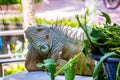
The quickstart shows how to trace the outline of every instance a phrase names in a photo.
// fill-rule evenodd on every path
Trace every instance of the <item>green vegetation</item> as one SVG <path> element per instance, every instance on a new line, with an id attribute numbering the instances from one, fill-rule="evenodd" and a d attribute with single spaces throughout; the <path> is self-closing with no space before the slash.
<path id="1" fill-rule="evenodd" d="M 51 25 L 55 25 L 57 22 L 58 26 L 62 21 L 62 26 L 69 26 L 74 27 L 78 26 L 78 25 L 77 21 L 76 21 L 72 19 L 64 18 L 66 19 L 60 20 L 60 19 L 56 21 L 57 20 L 49 20 L 36 17 L 36 23 L 38 24 Z M 14 17 L 12 18 L 4 18 L 0 20 L 0 22 L 5 22 L 3 23 L 8 22 L 14 22 L 12 23 L 16 22 L 20 22 L 22 25 L 22 20 L 23 22 L 22 17 Z"/>
<path id="2" fill-rule="evenodd" d="M 5 70 L 5 75 L 4 73 L 5 77 L 7 75 L 13 74 L 26 70 L 24 65 L 19 63 L 16 64 L 15 62 L 12 66 L 11 64 L 10 67 L 6 69 Z"/>
<path id="3" fill-rule="evenodd" d="M 120 62 L 119 62 L 116 74 L 116 80 L 120 80 L 120 75 L 119 77 L 120 71 Z"/>
<path id="4" fill-rule="evenodd" d="M 111 23 L 111 19 L 110 19 L 109 15 L 103 12 L 100 13 L 103 15 L 100 15 L 106 18 L 106 22 L 104 23 L 104 27 L 100 27 L 96 25 L 90 26 L 88 26 L 86 22 L 88 21 L 86 21 L 87 17 L 87 13 L 86 12 L 84 24 L 81 23 L 80 20 L 79 16 L 77 14 L 76 18 L 79 24 L 79 27 L 83 29 L 86 35 L 87 39 L 88 40 L 83 40 L 84 45 L 83 52 L 86 56 L 90 55 L 90 50 L 92 54 L 92 55 L 97 54 L 103 55 L 103 56 L 100 60 L 96 66 L 94 70 L 93 76 L 93 80 L 98 80 L 98 78 L 102 80 L 104 80 L 97 76 L 101 75 L 100 74 L 100 70 L 102 66 L 102 64 L 105 60 L 106 59 L 109 57 L 115 57 L 120 58 L 120 34 L 119 29 L 120 31 L 120 25 L 114 24 Z M 120 80 L 118 73 L 116 76 L 116 79 L 119 78 L 118 80 Z M 118 65 L 118 69 L 119 71 L 119 67 Z M 119 72 L 118 70 L 117 72 Z M 104 79 L 106 80 L 106 78 Z M 103 76 L 102 77 L 103 79 Z"/>
<path id="5" fill-rule="evenodd" d="M 43 1 L 41 0 L 35 0 L 36 3 L 39 2 Z"/>
<path id="6" fill-rule="evenodd" d="M 17 22 L 21 22 L 22 24 L 23 19 L 22 21 L 22 17 L 14 17 L 10 18 L 2 18 L 0 21 L 1 22 L 14 22 L 12 23 Z"/>
<path id="7" fill-rule="evenodd" d="M 20 4 L 21 2 L 21 0 L 0 0 L 0 5 L 7 5 L 16 4 Z M 43 1 L 41 0 L 35 0 L 36 3 L 39 2 Z"/>
<path id="8" fill-rule="evenodd" d="M 21 3 L 21 0 L 0 0 L 0 5 L 5 5 L 16 4 Z"/>
<path id="9" fill-rule="evenodd" d="M 44 60 L 44 63 L 38 63 L 37 66 L 40 67 L 45 67 L 48 72 L 49 72 L 49 76 L 51 77 L 51 80 L 55 80 L 55 77 L 62 72 L 66 73 L 65 74 L 65 80 L 74 80 L 75 76 L 76 76 L 75 67 L 79 57 L 80 57 L 82 53 L 81 52 L 75 56 L 71 59 L 62 67 L 57 71 L 56 70 L 56 65 L 57 67 L 56 62 L 52 59 L 48 59 Z"/>
<path id="10" fill-rule="evenodd" d="M 60 19 L 56 21 L 57 20 L 50 20 L 38 18 L 36 18 L 36 20 L 37 24 L 41 24 L 54 25 L 57 23 L 58 25 L 61 24 L 62 21 L 62 26 L 69 26 L 76 27 L 77 26 L 77 22 L 75 20 L 69 19 L 65 18 L 67 19 L 60 20 Z"/>
<path id="11" fill-rule="evenodd" d="M 46 67 L 49 72 L 48 74 L 50 75 L 51 79 L 51 80 L 55 80 L 55 75 L 54 74 L 56 73 L 56 69 L 57 65 L 55 61 L 52 59 L 47 59 L 43 61 L 45 63 L 38 63 L 37 66 L 40 67 Z"/>

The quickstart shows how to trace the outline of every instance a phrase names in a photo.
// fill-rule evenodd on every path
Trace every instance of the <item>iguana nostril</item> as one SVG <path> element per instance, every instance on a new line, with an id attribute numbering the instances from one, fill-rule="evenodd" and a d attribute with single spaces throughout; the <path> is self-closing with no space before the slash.
<path id="1" fill-rule="evenodd" d="M 42 46 L 41 44 L 40 51 L 43 53 L 48 53 L 50 49 L 49 45 L 47 44 L 43 44 Z"/>

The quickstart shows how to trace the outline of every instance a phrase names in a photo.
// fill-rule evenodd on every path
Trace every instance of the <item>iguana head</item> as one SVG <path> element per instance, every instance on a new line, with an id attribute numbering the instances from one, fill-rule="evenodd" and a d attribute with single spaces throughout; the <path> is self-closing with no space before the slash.
<path id="1" fill-rule="evenodd" d="M 51 45 L 52 45 L 50 37 L 50 32 L 49 27 L 44 26 L 40 25 L 42 26 L 34 26 L 28 27 L 28 28 L 25 32 L 27 38 L 30 45 L 31 46 L 33 46 L 35 50 L 36 51 L 41 53 L 46 54 L 50 51 Z"/>

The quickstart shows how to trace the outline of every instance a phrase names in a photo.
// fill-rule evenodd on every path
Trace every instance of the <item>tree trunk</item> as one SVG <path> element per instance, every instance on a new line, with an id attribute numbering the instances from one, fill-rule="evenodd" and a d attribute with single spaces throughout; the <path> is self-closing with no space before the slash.
<path id="1" fill-rule="evenodd" d="M 29 26 L 37 25 L 36 24 L 35 18 L 35 14 L 34 3 L 35 3 L 34 0 L 22 0 L 22 4 L 23 14 L 23 27 L 25 31 Z"/>

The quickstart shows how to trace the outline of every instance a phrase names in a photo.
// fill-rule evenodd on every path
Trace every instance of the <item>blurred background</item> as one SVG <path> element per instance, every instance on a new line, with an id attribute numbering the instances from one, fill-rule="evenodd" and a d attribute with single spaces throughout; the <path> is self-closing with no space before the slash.
<path id="1" fill-rule="evenodd" d="M 25 29 L 27 21 L 30 24 L 34 24 L 34 18 L 37 25 L 40 24 L 53 25 L 55 24 L 57 19 L 64 19 L 62 25 L 68 25 L 74 27 L 78 26 L 77 25 L 77 23 L 75 20 L 75 15 L 80 14 L 82 14 L 81 15 L 85 13 L 85 9 L 88 8 L 89 8 L 90 12 L 90 20 L 89 18 L 88 22 L 92 20 L 93 20 L 93 23 L 96 20 L 94 15 L 91 15 L 92 14 L 96 14 L 100 11 L 103 11 L 109 14 L 114 24 L 114 22 L 120 25 L 120 18 L 119 20 L 120 14 L 120 8 L 119 6 L 120 0 L 4 0 L 0 0 L 0 30 L 2 34 L 2 31 L 21 30 Z M 0 59 L 17 58 L 24 58 L 25 56 L 23 52 L 24 52 L 25 48 L 25 42 L 24 35 L 10 35 L 7 32 L 5 36 L 1 35 L 3 36 L 0 35 L 0 53 L 1 55 L 6 54 L 10 54 L 9 56 L 0 57 Z M 23 63 L 24 63 L 23 61 L 22 63 L 16 64 L 4 64 L 4 69 L 5 75 L 12 74 L 20 71 L 25 70 Z M 11 54 L 20 54 L 18 55 L 11 56 Z M 29 18 L 25 20 L 25 18 Z M 109 2 L 106 2 L 104 1 L 108 1 Z M 30 20 L 30 23 L 29 22 Z"/>

